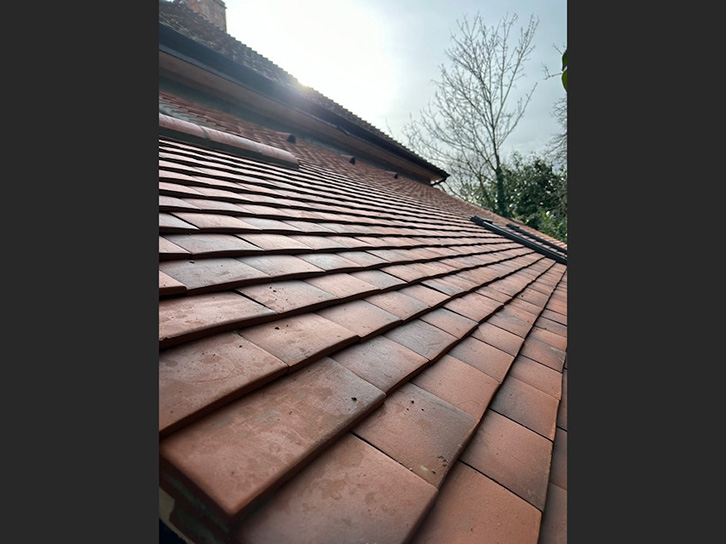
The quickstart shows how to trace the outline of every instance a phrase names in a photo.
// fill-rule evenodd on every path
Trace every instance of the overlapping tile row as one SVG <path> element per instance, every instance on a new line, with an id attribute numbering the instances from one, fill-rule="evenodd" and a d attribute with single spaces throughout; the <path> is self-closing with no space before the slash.
<path id="1" fill-rule="evenodd" d="M 300 159 L 299 169 L 276 166 L 163 138 L 160 142 L 160 316 L 159 413 L 161 486 L 175 501 L 170 522 L 194 539 L 213 542 L 394 542 L 489 541 L 530 542 L 560 536 L 566 489 L 566 413 L 561 402 L 566 381 L 566 267 L 472 224 L 467 218 L 435 206 L 438 190 L 400 178 L 344 173 L 326 163 Z M 420 185 L 427 199 L 417 199 L 415 191 L 398 191 L 410 184 Z"/>

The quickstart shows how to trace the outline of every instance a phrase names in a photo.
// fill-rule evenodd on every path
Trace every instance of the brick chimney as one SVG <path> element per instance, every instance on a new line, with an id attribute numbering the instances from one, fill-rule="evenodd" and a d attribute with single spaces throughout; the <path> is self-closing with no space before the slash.
<path id="1" fill-rule="evenodd" d="M 184 5 L 216 26 L 226 32 L 226 6 L 222 0 L 174 0 L 178 3 Z"/>

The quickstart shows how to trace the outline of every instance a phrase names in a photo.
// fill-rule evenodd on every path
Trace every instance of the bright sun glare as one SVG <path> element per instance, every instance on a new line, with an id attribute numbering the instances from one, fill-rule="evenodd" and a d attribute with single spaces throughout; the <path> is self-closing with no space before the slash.
<path id="1" fill-rule="evenodd" d="M 321 0 L 302 2 L 291 0 L 266 0 L 267 7 L 262 11 L 260 3 L 227 0 L 227 28 L 229 33 L 294 76 L 303 84 L 313 88 L 379 128 L 381 121 L 375 118 L 377 113 L 383 111 L 392 99 L 390 84 L 394 79 L 385 57 L 386 44 L 382 29 L 385 22 L 377 19 L 374 12 L 341 1 Z"/>

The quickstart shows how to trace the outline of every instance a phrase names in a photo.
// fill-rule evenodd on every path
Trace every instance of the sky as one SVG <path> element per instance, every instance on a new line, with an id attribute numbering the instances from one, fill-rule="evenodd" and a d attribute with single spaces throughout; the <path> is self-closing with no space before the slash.
<path id="1" fill-rule="evenodd" d="M 546 78 L 545 67 L 553 74 L 561 68 L 561 54 L 567 43 L 567 0 L 224 0 L 227 10 L 227 32 L 295 77 L 405 145 L 404 125 L 419 114 L 433 96 L 440 65 L 446 62 L 445 50 L 451 46 L 451 36 L 464 16 L 471 18 L 479 12 L 487 24 L 494 25 L 505 15 L 517 14 L 521 23 L 526 23 L 532 13 L 539 21 L 534 40 L 535 48 L 525 68 L 525 77 L 517 83 L 517 92 L 524 93 L 537 85 L 524 117 L 505 143 L 505 156 L 515 151 L 525 155 L 543 151 L 551 137 L 561 129 L 552 115 L 552 106 L 566 94 L 558 78 Z"/>

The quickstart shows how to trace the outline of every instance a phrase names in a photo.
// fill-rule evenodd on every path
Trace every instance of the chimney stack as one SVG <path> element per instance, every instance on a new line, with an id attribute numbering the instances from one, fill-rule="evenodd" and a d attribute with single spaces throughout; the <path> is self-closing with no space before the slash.
<path id="1" fill-rule="evenodd" d="M 222 0 L 176 0 L 176 2 L 184 5 L 216 26 L 226 32 L 226 6 Z"/>

